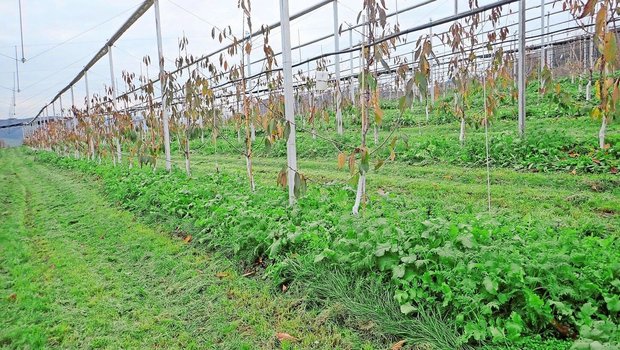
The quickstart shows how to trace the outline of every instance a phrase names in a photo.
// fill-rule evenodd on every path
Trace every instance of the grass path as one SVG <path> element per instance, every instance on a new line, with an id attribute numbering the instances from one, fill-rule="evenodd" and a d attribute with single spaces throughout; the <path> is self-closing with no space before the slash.
<path id="1" fill-rule="evenodd" d="M 264 282 L 238 276 L 233 265 L 224 258 L 207 254 L 197 247 L 141 223 L 130 213 L 111 207 L 98 190 L 98 185 L 74 178 L 72 174 L 36 164 L 19 151 L 0 152 L 0 348 L 91 348 L 234 349 L 372 349 L 372 345 L 349 330 L 341 328 L 305 308 L 303 301 L 284 294 L 274 294 Z M 290 344 L 281 344 L 276 339 L 275 332 L 287 332 L 300 340 Z"/>

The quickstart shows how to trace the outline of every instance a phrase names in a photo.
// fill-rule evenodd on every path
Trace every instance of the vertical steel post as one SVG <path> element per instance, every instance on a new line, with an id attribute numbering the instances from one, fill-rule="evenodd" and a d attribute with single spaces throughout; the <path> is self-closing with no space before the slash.
<path id="1" fill-rule="evenodd" d="M 430 71 L 429 78 L 430 101 L 433 104 L 435 99 L 434 93 L 434 89 L 433 68 L 432 60 L 429 60 L 429 67 Z M 430 19 L 429 22 L 431 26 L 429 28 L 429 36 L 431 44 L 431 48 L 432 46 L 433 38 L 432 19 Z M 427 118 L 428 120 L 428 116 L 427 114 Z"/>
<path id="2" fill-rule="evenodd" d="M 169 117 L 167 105 L 166 82 L 164 63 L 163 47 L 162 42 L 159 0 L 154 0 L 154 5 L 156 28 L 158 52 L 159 70 L 159 75 L 161 90 L 161 102 L 164 143 L 165 155 L 165 166 L 167 171 L 171 171 L 171 157 L 170 146 L 169 123 Z"/>
<path id="3" fill-rule="evenodd" d="M 15 57 L 16 75 L 16 81 L 17 91 L 18 93 L 21 92 L 20 89 L 19 68 L 18 61 L 18 55 L 17 46 L 15 46 Z"/>
<path id="4" fill-rule="evenodd" d="M 88 116 L 90 113 L 90 99 L 88 81 L 88 73 L 86 70 L 84 73 L 85 86 L 86 98 L 86 110 Z"/>
<path id="5" fill-rule="evenodd" d="M 546 62 L 545 45 L 545 0 L 541 0 L 540 9 L 540 30 L 541 34 L 540 55 L 540 81 L 542 85 L 542 72 Z"/>
<path id="6" fill-rule="evenodd" d="M 354 104 L 355 97 L 353 84 L 354 70 L 353 51 L 351 50 L 349 54 L 350 73 L 349 84 L 350 95 L 351 103 Z M 353 49 L 353 29 L 349 27 L 349 49 Z"/>
<path id="7" fill-rule="evenodd" d="M 525 27 L 526 22 L 525 5 L 525 0 L 519 0 L 519 29 L 518 33 L 519 37 L 518 44 L 518 107 L 518 131 L 520 136 L 524 136 L 525 132 L 526 106 L 526 102 L 525 67 Z"/>
<path id="8" fill-rule="evenodd" d="M 284 82 L 285 117 L 290 131 L 287 140 L 287 163 L 288 167 L 287 171 L 288 177 L 289 205 L 295 204 L 295 196 L 294 192 L 295 184 L 295 178 L 297 174 L 296 136 L 296 130 L 294 110 L 292 60 L 291 56 L 290 31 L 290 24 L 288 0 L 280 0 L 280 15 L 281 29 L 282 51 L 283 70 Z"/>
<path id="9" fill-rule="evenodd" d="M 255 141 L 256 137 L 256 135 L 252 111 L 250 111 L 250 133 L 251 141 Z M 245 56 L 246 59 L 247 73 L 246 77 L 251 77 L 252 75 L 251 64 L 251 49 L 249 54 L 248 52 Z M 251 31 L 252 30 L 248 31 L 249 37 L 249 42 L 251 46 L 252 39 L 252 35 Z M 250 83 L 250 89 L 249 93 L 250 99 L 251 101 L 253 96 L 251 85 L 251 81 Z M 245 26 L 245 22 L 244 20 L 244 24 Z"/>
<path id="10" fill-rule="evenodd" d="M 118 109 L 117 108 L 117 100 L 116 87 L 114 75 L 113 56 L 112 52 L 112 48 L 111 44 L 108 48 L 109 65 L 110 73 L 110 85 L 112 93 L 112 102 L 114 110 Z"/>
<path id="11" fill-rule="evenodd" d="M 25 63 L 26 60 L 24 56 L 24 47 L 23 30 L 22 11 L 21 0 L 18 1 L 19 10 L 19 14 L 20 34 L 21 43 L 22 55 L 22 60 L 21 58 L 22 63 Z"/>
<path id="12" fill-rule="evenodd" d="M 552 45 L 552 36 L 551 38 L 549 37 L 550 33 L 550 13 L 551 12 L 547 11 L 546 35 L 547 36 L 546 41 L 545 41 L 549 47 L 545 49 L 545 59 L 550 70 L 553 66 L 552 58 L 553 56 L 553 49 L 551 45 L 548 45 L 550 42 Z M 548 49 L 551 48 L 551 50 Z M 546 57 L 549 56 L 549 58 Z"/>
<path id="13" fill-rule="evenodd" d="M 343 133 L 343 125 L 341 107 L 340 77 L 340 60 L 338 52 L 339 52 L 339 39 L 338 6 L 338 1 L 333 1 L 334 41 L 334 48 L 336 53 L 335 58 L 335 89 L 336 109 L 336 113 L 337 133 L 341 136 Z"/>
<path id="14" fill-rule="evenodd" d="M 114 74 L 113 56 L 111 44 L 108 48 L 109 63 L 111 88 L 112 96 L 113 113 L 118 110 L 117 105 L 117 101 L 116 82 Z M 115 136 L 116 150 L 117 152 L 116 159 L 120 165 L 122 159 L 122 150 L 119 138 Z M 112 119 L 110 122 L 110 126 L 112 126 L 112 123 L 116 123 L 116 120 Z"/>

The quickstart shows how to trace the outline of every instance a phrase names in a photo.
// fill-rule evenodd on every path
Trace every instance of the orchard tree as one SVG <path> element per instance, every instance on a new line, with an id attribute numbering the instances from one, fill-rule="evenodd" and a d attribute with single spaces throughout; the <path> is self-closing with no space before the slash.
<path id="1" fill-rule="evenodd" d="M 594 30 L 591 34 L 595 46 L 599 53 L 599 57 L 596 61 L 593 69 L 599 73 L 595 86 L 596 95 L 600 103 L 592 109 L 591 116 L 602 119 L 598 136 L 600 149 L 605 149 L 609 146 L 605 142 L 607 126 L 620 112 L 620 77 L 614 77 L 613 73 L 619 68 L 620 63 L 616 30 L 611 28 L 620 14 L 620 0 L 563 0 L 563 10 L 569 10 L 575 19 L 586 30 L 586 20 L 594 22 Z"/>

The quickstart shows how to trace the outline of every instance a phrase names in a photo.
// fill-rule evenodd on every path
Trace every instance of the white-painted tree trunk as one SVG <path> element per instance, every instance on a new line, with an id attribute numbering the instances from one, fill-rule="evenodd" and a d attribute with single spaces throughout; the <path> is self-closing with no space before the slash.
<path id="1" fill-rule="evenodd" d="M 185 160 L 185 163 L 186 173 L 188 177 L 191 177 L 191 173 L 190 160 L 189 155 L 188 155 Z"/>
<path id="2" fill-rule="evenodd" d="M 588 102 L 591 98 L 591 85 L 592 85 L 591 81 L 588 81 L 588 84 L 586 86 L 586 99 Z"/>
<path id="3" fill-rule="evenodd" d="M 94 161 L 95 159 L 95 150 L 94 143 L 91 137 L 89 140 L 89 141 L 90 158 Z"/>
<path id="4" fill-rule="evenodd" d="M 116 143 L 117 161 L 119 165 L 121 164 L 122 160 L 122 150 L 120 140 L 117 138 L 115 139 Z"/>
<path id="5" fill-rule="evenodd" d="M 361 126 L 361 144 L 362 148 L 366 148 L 366 136 L 368 129 L 368 124 L 369 122 L 368 117 L 367 100 L 368 102 L 367 94 L 362 83 L 360 90 Z M 357 216 L 359 213 L 359 209 L 366 192 L 366 173 L 360 170 L 356 193 L 356 197 L 354 205 L 352 209 L 352 214 Z M 360 59 L 361 81 L 366 81 L 365 72 L 363 67 L 363 63 L 365 59 L 364 42 L 363 40 L 362 43 L 360 53 Z M 362 31 L 362 37 L 366 38 L 366 25 L 364 24 Z M 366 23 L 366 16 L 362 16 L 362 23 Z"/>
<path id="6" fill-rule="evenodd" d="M 249 156 L 246 156 L 246 168 L 249 180 L 250 180 L 251 191 L 254 192 L 255 190 L 255 184 L 253 176 L 252 168 L 252 164 L 251 159 Z"/>
<path id="7" fill-rule="evenodd" d="M 359 210 L 361 203 L 363 197 L 365 193 L 366 178 L 365 173 L 363 173 L 359 176 L 357 188 L 356 197 L 354 205 L 352 209 L 352 213 L 355 215 L 359 215 Z"/>
<path id="8" fill-rule="evenodd" d="M 376 146 L 379 142 L 378 128 L 376 124 L 374 126 L 374 142 Z"/>
<path id="9" fill-rule="evenodd" d="M 459 141 L 461 145 L 463 145 L 465 141 L 465 125 L 466 127 L 465 119 L 463 118 L 461 118 L 460 128 Z"/>
<path id="10" fill-rule="evenodd" d="M 606 148 L 605 147 L 605 140 L 607 124 L 607 117 L 605 116 L 603 116 L 600 130 L 599 131 L 599 147 L 602 149 Z"/>
<path id="11" fill-rule="evenodd" d="M 184 149 L 185 157 L 185 163 L 186 173 L 188 177 L 191 177 L 190 157 L 190 142 L 189 135 L 187 135 L 185 142 L 185 151 Z"/>

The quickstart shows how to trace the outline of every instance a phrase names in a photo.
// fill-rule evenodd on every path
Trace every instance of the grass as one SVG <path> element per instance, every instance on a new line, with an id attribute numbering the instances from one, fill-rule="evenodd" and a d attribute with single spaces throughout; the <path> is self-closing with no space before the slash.
<path id="1" fill-rule="evenodd" d="M 361 338 L 351 330 L 320 319 L 317 310 L 310 310 L 303 299 L 273 291 L 268 284 L 240 276 L 237 268 L 230 260 L 170 236 L 160 228 L 144 224 L 132 214 L 109 205 L 90 178 L 76 178 L 76 173 L 51 169 L 36 163 L 19 151 L 1 151 L 0 156 L 0 316 L 0 347 L 12 349 L 68 348 L 271 349 L 369 349 L 386 347 Z M 281 345 L 275 336 L 275 332 L 285 332 L 297 337 L 300 341 Z"/>
<path id="2" fill-rule="evenodd" d="M 410 238 L 395 236 L 385 229 L 384 221 L 408 230 L 407 234 L 419 234 L 417 226 L 426 218 L 446 218 L 454 223 L 454 227 L 444 226 L 435 233 L 440 237 L 448 227 L 451 231 L 456 225 L 468 224 L 479 225 L 478 217 L 495 218 L 501 223 L 499 227 L 489 226 L 488 232 L 494 231 L 494 240 L 505 240 L 509 245 L 514 243 L 502 235 L 518 232 L 517 237 L 522 235 L 526 244 L 539 250 L 536 255 L 530 250 L 531 258 L 521 252 L 505 250 L 506 257 L 523 259 L 518 263 L 531 264 L 530 272 L 554 276 L 541 266 L 550 266 L 567 258 L 578 258 L 572 254 L 581 249 L 579 243 L 557 246 L 552 242 L 567 240 L 582 240 L 588 254 L 600 247 L 597 238 L 612 248 L 620 226 L 618 211 L 620 207 L 620 183 L 617 176 L 606 172 L 596 174 L 564 171 L 542 172 L 516 171 L 510 168 L 492 168 L 491 175 L 492 210 L 488 213 L 487 206 L 486 169 L 478 167 L 464 167 L 439 161 L 421 165 L 413 165 L 401 161 L 389 162 L 377 172 L 372 171 L 368 177 L 370 203 L 360 222 L 344 218 L 339 226 L 327 227 L 328 234 L 325 239 L 318 236 L 303 236 L 301 245 L 291 239 L 288 243 L 277 227 L 260 219 L 261 210 L 265 209 L 264 216 L 284 221 L 284 232 L 293 226 L 303 234 L 308 224 L 315 224 L 306 218 L 276 214 L 282 211 L 275 198 L 284 196 L 284 192 L 276 189 L 276 177 L 285 162 L 284 158 L 265 153 L 254 159 L 254 172 L 258 185 L 258 195 L 233 195 L 229 190 L 236 185 L 235 192 L 243 193 L 245 171 L 245 160 L 230 150 L 223 149 L 213 153 L 207 145 L 192 155 L 194 179 L 183 179 L 179 172 L 168 178 L 159 173 L 152 175 L 158 179 L 150 184 L 125 184 L 115 175 L 105 176 L 105 171 L 113 171 L 110 167 L 92 171 L 93 165 L 83 165 L 86 170 L 104 177 L 108 190 L 123 206 L 135 208 L 140 214 L 166 221 L 171 217 L 178 218 L 165 225 L 169 231 L 177 225 L 190 232 L 203 235 L 207 241 L 212 240 L 214 245 L 228 249 L 239 240 L 241 246 L 249 242 L 252 249 L 252 239 L 261 239 L 252 254 L 266 254 L 284 240 L 282 251 L 274 254 L 275 268 L 269 273 L 276 276 L 276 281 L 282 281 L 280 274 L 287 268 L 287 264 L 301 256 L 304 264 L 294 273 L 290 291 L 285 296 L 292 298 L 291 305 L 297 305 L 294 299 L 308 297 L 302 303 L 310 302 L 311 306 L 329 307 L 328 311 L 320 312 L 313 308 L 301 307 L 304 315 L 292 331 L 284 330 L 295 335 L 304 334 L 303 322 L 313 322 L 328 329 L 327 333 L 318 337 L 320 343 L 326 339 L 325 348 L 358 348 L 376 346 L 377 341 L 361 340 L 349 330 L 339 328 L 325 319 L 335 320 L 337 325 L 344 323 L 357 329 L 376 332 L 385 344 L 404 338 L 436 348 L 454 348 L 459 342 L 459 331 L 454 329 L 453 320 L 434 310 L 444 291 L 438 292 L 418 306 L 416 318 L 401 316 L 397 304 L 390 302 L 395 297 L 408 298 L 402 293 L 415 288 L 396 278 L 390 279 L 392 269 L 374 266 L 363 267 L 382 277 L 370 278 L 348 271 L 329 271 L 334 265 L 326 265 L 314 271 L 311 263 L 317 248 L 329 247 L 347 253 L 349 249 L 342 239 L 352 234 L 341 230 L 351 222 L 355 227 L 362 242 L 354 242 L 351 255 L 370 253 L 370 265 L 374 264 L 376 245 L 381 246 L 386 239 L 401 248 Z M 347 204 L 353 192 L 353 186 L 347 184 L 351 177 L 348 171 L 336 169 L 336 151 L 331 158 L 324 150 L 312 150 L 299 160 L 301 172 L 309 177 L 312 194 L 300 201 L 305 208 L 321 214 L 321 206 L 331 207 L 327 220 L 333 220 L 332 216 L 348 211 Z M 554 330 L 544 323 L 534 323 L 545 319 L 541 318 L 537 321 L 527 321 L 532 332 L 517 341 L 506 342 L 499 337 L 493 348 L 516 348 L 568 349 L 570 342 L 552 340 Z M 258 219 L 267 232 L 248 232 L 233 227 L 237 232 L 208 232 L 216 226 L 203 224 L 208 228 L 192 227 L 202 219 L 212 215 L 211 211 L 239 211 L 239 227 Z M 579 139 L 590 138 L 596 127 L 584 119 L 559 118 L 533 121 L 528 125 L 555 134 L 568 125 L 571 137 Z M 269 348 L 275 346 L 272 333 L 283 327 L 275 327 L 264 333 L 269 342 L 253 332 L 245 333 L 237 339 L 238 324 L 232 326 L 207 329 L 207 334 L 232 332 L 230 343 L 240 349 L 246 344 L 252 348 Z M 451 123 L 433 126 L 424 126 L 421 133 L 416 127 L 402 130 L 410 135 L 410 140 L 424 139 L 425 135 L 456 135 L 457 127 Z M 527 311 L 519 310 L 523 317 L 535 314 L 538 301 L 547 302 L 546 287 L 563 288 L 566 281 L 551 286 L 537 287 L 543 299 L 527 299 Z M 577 327 L 585 321 L 581 319 L 584 313 L 578 313 L 584 302 L 578 294 L 566 300 L 575 305 L 566 321 Z M 214 257 L 215 265 L 225 260 L 225 268 L 217 267 L 210 273 L 211 277 L 224 270 L 235 276 L 236 257 L 230 256 L 234 263 L 220 255 Z M 472 296 L 496 303 L 484 290 L 491 294 L 498 293 L 498 287 L 485 278 L 485 284 Z M 239 203 L 246 201 L 261 205 L 261 194 L 271 199 L 262 201 L 270 208 L 269 212 L 263 207 L 250 215 L 239 209 Z M 508 309 L 495 328 L 503 332 L 504 324 L 513 327 L 524 320 L 506 317 L 513 310 Z M 514 293 L 505 289 L 510 283 L 502 271 L 490 277 L 500 279 L 499 293 Z M 209 199 L 213 193 L 224 193 L 234 199 L 225 206 Z M 209 187 L 198 187 L 198 183 L 211 180 L 230 182 L 215 190 Z M 510 122 L 498 121 L 491 132 L 506 132 L 515 126 Z M 449 275 L 452 268 L 448 265 L 428 270 L 439 275 L 444 272 Z M 344 334 L 345 345 L 332 340 L 332 331 Z M 257 284 L 259 289 L 264 288 L 266 298 L 273 297 L 272 290 L 264 284 Z M 180 169 L 184 168 L 182 158 L 176 155 L 173 162 Z M 125 198 L 122 188 L 134 191 L 139 195 Z M 599 262 L 595 254 L 588 260 L 594 270 Z M 294 346 L 316 348 L 304 338 L 303 342 Z M 143 179 L 150 183 L 148 171 L 141 177 L 132 177 L 133 181 Z M 207 347 L 226 348 L 222 343 L 207 343 Z M 596 317 L 615 317 L 600 306 L 603 313 Z M 474 228 L 476 234 L 487 231 L 486 225 Z M 471 130 L 475 137 L 480 137 L 481 130 Z M 549 242 L 550 246 L 538 245 L 538 240 Z M 402 217 L 393 211 L 408 210 Z M 611 138 L 617 137 L 615 128 L 611 128 Z M 593 300 L 603 306 L 607 299 L 606 295 L 604 300 Z M 313 141 L 306 136 L 305 148 Z M 229 234 L 232 238 L 216 237 L 220 234 Z M 436 263 L 439 267 L 446 262 L 439 259 Z M 23 167 L 42 167 L 34 163 Z M 572 293 L 559 290 L 552 294 Z M 218 172 L 232 176 L 219 177 Z M 614 274 L 612 266 L 606 273 Z M 205 213 L 202 203 L 209 206 Z M 481 254 L 473 259 L 486 258 Z M 250 308 L 248 316 L 256 312 Z M 285 220 L 291 220 L 287 229 Z M 559 250 L 566 250 L 566 254 L 560 254 Z M 544 338 L 532 336 L 540 333 Z M 68 167 L 80 168 L 80 164 Z M 336 257 L 348 259 L 348 255 Z M 161 203 L 165 208 L 152 203 Z M 483 272 L 490 275 L 491 269 Z M 573 314 L 580 319 L 571 319 Z M 317 225 L 326 224 L 318 220 Z M 271 315 L 281 316 L 275 311 Z M 516 303 L 523 302 L 515 297 Z M 272 232 L 268 227 L 277 228 Z M 157 186 L 167 186 L 163 190 Z M 189 338 L 195 339 L 193 332 Z M 461 234 L 470 232 L 465 229 Z"/>
<path id="3" fill-rule="evenodd" d="M 289 216 L 282 208 L 285 195 L 272 184 L 262 183 L 255 196 L 239 190 L 247 183 L 242 175 L 224 175 L 235 172 L 223 170 L 223 174 L 206 175 L 197 170 L 193 179 L 187 179 L 180 170 L 169 174 L 147 170 L 130 170 L 61 158 L 44 153 L 37 159 L 99 176 L 112 198 L 145 215 L 161 218 L 175 217 L 195 233 L 197 240 L 205 240 L 208 245 L 251 263 L 253 257 L 267 257 L 274 260 L 270 274 L 290 287 L 291 277 L 304 280 L 304 273 L 289 274 L 285 266 L 301 261 L 301 271 L 313 275 L 312 262 L 323 248 L 323 258 L 348 260 L 349 268 L 377 273 L 375 279 L 362 279 L 358 288 L 345 282 L 339 285 L 328 278 L 315 280 L 307 287 L 311 295 L 326 295 L 338 303 L 353 300 L 346 309 L 354 317 L 371 318 L 378 326 L 385 320 L 396 319 L 401 331 L 393 332 L 394 327 L 387 327 L 378 334 L 408 334 L 406 323 L 392 313 L 381 314 L 390 307 L 375 307 L 380 304 L 372 298 L 396 288 L 395 294 L 402 306 L 410 297 L 403 293 L 417 288 L 409 285 L 410 278 L 422 279 L 424 291 L 431 287 L 431 294 L 418 305 L 433 309 L 444 293 L 453 293 L 468 309 L 476 308 L 488 315 L 483 305 L 503 304 L 507 294 L 513 296 L 514 303 L 522 303 L 519 294 L 531 295 L 530 287 L 541 291 L 541 297 L 569 302 L 575 313 L 585 302 L 571 288 L 585 288 L 570 271 L 577 268 L 568 264 L 569 274 L 559 271 L 555 273 L 547 268 L 570 259 L 595 269 L 608 252 L 599 250 L 604 246 L 613 247 L 616 232 L 612 226 L 593 233 L 565 225 L 554 228 L 548 222 L 531 219 L 523 220 L 523 215 L 498 215 L 499 224 L 481 221 L 470 211 L 457 210 L 439 195 L 424 203 L 415 196 L 404 196 L 405 192 L 381 200 L 377 194 L 371 193 L 371 203 L 362 220 L 347 218 L 349 202 L 346 185 L 312 186 L 307 197 L 299 201 L 303 211 L 294 210 Z M 394 252 L 409 260 L 412 247 L 418 256 L 435 261 L 418 274 L 392 277 Z M 526 312 L 511 305 L 508 313 L 517 309 L 523 319 L 533 317 L 528 323 L 529 335 L 543 333 L 548 339 L 553 333 L 543 319 L 532 313 L 544 299 L 528 297 Z M 449 257 L 456 254 L 489 267 L 483 275 L 466 273 L 455 279 L 463 270 L 463 265 L 452 265 Z M 463 243 L 474 250 L 453 251 L 450 247 L 451 235 L 458 234 L 465 238 L 473 233 L 479 243 Z M 513 277 L 520 265 L 527 270 L 527 287 Z M 522 329 L 523 320 L 517 315 L 506 321 L 509 327 Z M 483 290 L 474 287 L 473 293 L 460 289 L 463 281 L 469 286 L 482 283 L 485 279 Z M 429 273 L 441 276 L 449 285 L 435 285 Z M 558 349 L 569 347 L 566 342 L 548 347 L 546 339 L 539 348 Z M 549 279 L 551 284 L 542 289 L 536 285 L 540 278 Z M 382 286 L 380 281 L 389 282 L 384 288 L 367 288 L 366 282 L 380 282 L 369 286 Z M 316 289 L 317 284 L 334 290 L 331 295 Z M 404 318 L 414 326 L 425 317 L 421 313 L 417 319 Z M 484 251 L 503 251 L 500 259 Z M 538 203 L 530 203 L 528 210 L 538 212 Z M 530 175 L 546 177 L 555 178 L 558 173 Z M 605 276 L 613 276 L 614 267 L 607 267 Z M 440 246 L 442 255 L 448 259 L 437 258 L 435 253 Z M 390 250 L 389 256 L 375 260 L 374 256 L 383 257 L 386 248 Z M 419 328 L 410 338 L 418 337 L 424 332 Z M 515 244 L 514 238 L 523 237 L 522 244 Z M 463 202 L 472 197 L 465 193 L 461 195 Z M 597 277 L 590 276 L 593 283 L 601 283 Z M 599 296 L 594 295 L 592 301 L 600 304 Z M 525 337 L 530 345 L 536 337 Z M 435 203 L 431 214 L 426 206 Z M 425 238 L 424 227 L 432 230 Z M 449 226 L 440 218 L 450 218 Z M 441 287 L 443 292 L 435 294 L 436 287 Z M 428 224 L 419 222 L 427 218 L 431 220 Z M 499 290 L 501 299 L 493 300 Z M 320 263 L 323 268 L 335 265 Z M 512 283 L 518 289 L 507 289 Z M 401 228 L 394 231 L 389 225 Z M 417 289 L 416 294 L 427 292 Z M 511 346 L 520 344 L 512 340 Z M 489 242 L 486 235 L 493 235 Z"/>
<path id="4" fill-rule="evenodd" d="M 555 225 L 575 227 L 580 226 L 589 230 L 613 232 L 620 226 L 618 211 L 620 207 L 620 181 L 617 176 L 605 174 L 575 175 L 567 173 L 526 173 L 505 169 L 492 169 L 491 174 L 491 199 L 494 216 L 514 216 L 533 221 L 543 221 Z M 476 213 L 487 212 L 486 169 L 468 168 L 446 165 L 415 166 L 399 163 L 389 163 L 379 170 L 368 174 L 368 188 L 374 195 L 378 191 L 400 195 L 423 204 L 436 213 L 452 213 L 466 211 Z M 299 170 L 309 178 L 311 187 L 333 182 L 346 184 L 351 177 L 347 170 L 338 171 L 336 160 L 299 159 Z M 244 158 L 232 155 L 216 155 L 212 156 L 195 156 L 193 170 L 197 174 L 211 174 L 219 171 L 244 175 L 246 171 Z M 253 164 L 255 179 L 263 187 L 274 187 L 279 170 L 285 160 L 277 158 L 256 158 Z M 182 164 L 179 156 L 178 163 Z"/>

